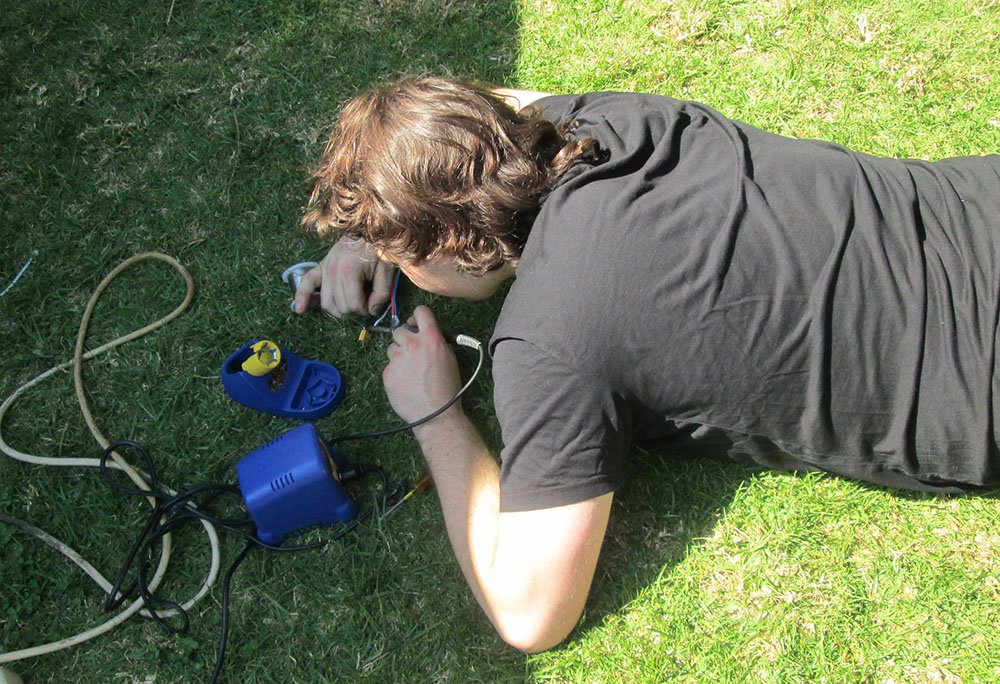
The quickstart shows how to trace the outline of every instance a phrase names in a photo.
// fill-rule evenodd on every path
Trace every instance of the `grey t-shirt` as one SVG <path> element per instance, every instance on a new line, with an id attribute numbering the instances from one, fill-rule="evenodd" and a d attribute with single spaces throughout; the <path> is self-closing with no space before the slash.
<path id="1" fill-rule="evenodd" d="M 830 472 L 893 486 L 921 489 L 1000 484 L 995 367 L 1000 267 L 1000 156 L 970 157 L 934 162 L 882 159 L 819 141 L 787 139 L 726 118 L 708 107 L 648 94 L 598 93 L 544 98 L 537 103 L 551 121 L 575 120 L 574 137 L 594 137 L 608 154 L 602 164 L 574 166 L 542 203 L 492 339 L 496 408 L 504 442 L 501 474 L 502 510 L 527 510 L 571 503 L 612 491 L 621 482 L 622 460 L 633 441 L 666 440 L 769 466 Z"/>

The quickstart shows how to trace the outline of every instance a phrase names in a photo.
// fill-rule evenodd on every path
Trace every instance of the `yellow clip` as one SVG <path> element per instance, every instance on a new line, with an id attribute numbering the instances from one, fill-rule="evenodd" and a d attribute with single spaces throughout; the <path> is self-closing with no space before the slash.
<path id="1" fill-rule="evenodd" d="M 363 345 L 367 343 L 370 338 L 370 334 L 367 328 L 363 326 L 358 337 L 358 342 Z"/>
<path id="2" fill-rule="evenodd" d="M 252 354 L 241 365 L 242 369 L 253 376 L 262 376 L 274 370 L 279 364 L 281 360 L 281 354 L 280 349 L 275 343 L 268 340 L 261 340 L 251 346 Z"/>

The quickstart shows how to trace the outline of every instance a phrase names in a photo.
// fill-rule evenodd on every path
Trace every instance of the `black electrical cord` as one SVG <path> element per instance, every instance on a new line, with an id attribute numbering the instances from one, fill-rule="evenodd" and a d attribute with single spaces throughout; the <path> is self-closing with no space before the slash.
<path id="1" fill-rule="evenodd" d="M 449 401 L 431 413 L 413 422 L 399 426 L 382 430 L 358 433 L 333 438 L 328 440 L 331 445 L 343 442 L 386 436 L 409 430 L 426 423 L 440 415 L 457 402 L 476 379 L 482 367 L 484 360 L 484 352 L 482 342 L 466 335 L 460 335 L 455 337 L 457 344 L 478 350 L 478 360 L 477 365 L 470 378 Z"/>
<path id="2" fill-rule="evenodd" d="M 165 491 L 159 481 L 151 454 L 143 445 L 131 440 L 121 440 L 108 446 L 100 457 L 100 476 L 113 489 L 122 494 L 154 499 L 156 503 L 125 559 L 105 601 L 105 610 L 111 610 L 137 595 L 142 598 L 151 618 L 168 633 L 186 633 L 190 625 L 189 616 L 182 606 L 175 602 L 155 595 L 150 591 L 147 576 L 155 548 L 161 539 L 189 522 L 206 521 L 219 528 L 243 537 L 246 545 L 226 570 L 222 588 L 220 635 L 216 661 L 210 681 L 214 684 L 220 675 L 227 648 L 231 584 L 236 571 L 255 546 L 284 553 L 316 549 L 343 538 L 371 515 L 370 510 L 363 512 L 335 535 L 313 543 L 289 547 L 268 544 L 259 539 L 250 516 L 239 518 L 222 518 L 208 514 L 206 509 L 224 495 L 242 496 L 239 487 L 233 484 L 203 484 L 176 494 Z M 484 361 L 483 345 L 472 337 L 461 335 L 456 338 L 457 344 L 478 350 L 477 366 L 469 379 L 449 401 L 431 413 L 416 421 L 388 429 L 347 435 L 327 440 L 329 445 L 344 442 L 390 435 L 414 428 L 439 416 L 458 401 L 478 376 Z M 149 486 L 148 490 L 122 484 L 113 478 L 108 463 L 112 454 L 124 450 L 137 451 L 146 465 L 145 478 Z M 359 464 L 341 474 L 341 480 L 345 482 L 374 473 L 380 476 L 383 511 L 389 492 L 388 477 L 381 467 L 371 464 Z M 168 608 L 180 621 L 180 625 L 170 625 L 159 613 Z M 124 586 L 134 565 L 134 577 Z M 195 502 L 198 495 L 206 495 L 205 501 Z"/>
<path id="3" fill-rule="evenodd" d="M 229 607 L 231 583 L 236 570 L 254 547 L 253 542 L 247 541 L 243 549 L 230 565 L 225 574 L 222 588 L 220 637 L 215 666 L 208 684 L 215 684 L 221 672 L 225 656 L 228 638 Z"/>
<path id="4" fill-rule="evenodd" d="M 109 445 L 101 455 L 100 472 L 102 479 L 114 490 L 122 494 L 154 499 L 156 503 L 128 552 L 105 601 L 105 610 L 112 610 L 137 596 L 142 598 L 152 619 L 168 633 L 186 632 L 189 626 L 189 619 L 183 608 L 176 603 L 154 595 L 149 589 L 147 574 L 156 544 L 162 537 L 192 520 L 205 519 L 228 530 L 252 523 L 249 519 L 226 520 L 205 514 L 193 505 L 196 495 L 208 493 L 208 499 L 201 505 L 208 506 L 224 494 L 239 495 L 239 489 L 235 485 L 223 484 L 202 485 L 178 494 L 170 494 L 162 489 L 152 457 L 144 446 L 131 440 L 122 440 Z M 135 451 L 142 457 L 146 467 L 145 477 L 149 486 L 148 490 L 122 484 L 114 479 L 108 466 L 108 460 L 114 452 Z M 169 625 L 157 609 L 171 609 L 181 622 L 179 626 Z M 134 566 L 135 573 L 125 584 Z"/>
<path id="5" fill-rule="evenodd" d="M 142 445 L 132 440 L 122 440 L 109 445 L 101 455 L 100 472 L 102 479 L 114 490 L 122 494 L 154 499 L 156 504 L 133 543 L 107 595 L 104 609 L 113 610 L 128 600 L 141 597 L 151 619 L 168 633 L 186 633 L 191 625 L 187 611 L 178 603 L 156 595 L 149 588 L 148 571 L 152 564 L 153 554 L 161 539 L 189 522 L 206 521 L 221 529 L 238 535 L 245 540 L 245 546 L 226 571 L 222 587 L 220 635 L 217 657 L 210 682 L 215 683 L 221 671 L 228 639 L 230 594 L 233 575 L 254 547 L 285 553 L 317 549 L 342 538 L 354 530 L 372 514 L 370 509 L 364 511 L 337 533 L 319 541 L 295 546 L 276 546 L 259 540 L 251 517 L 225 518 L 207 514 L 206 509 L 225 495 L 242 496 L 239 487 L 233 484 L 203 484 L 176 494 L 165 491 L 160 484 L 151 453 Z M 113 452 L 136 451 L 145 463 L 146 471 L 143 475 L 149 486 L 148 490 L 122 484 L 113 478 L 108 462 Z M 388 477 L 381 467 L 370 464 L 359 464 L 341 474 L 344 482 L 373 474 L 380 476 L 382 508 L 389 493 Z M 178 624 L 171 624 L 160 614 L 167 610 L 178 620 Z M 205 500 L 195 501 L 197 496 L 203 496 Z"/>
<path id="6" fill-rule="evenodd" d="M 282 547 L 266 544 L 253 535 L 248 535 L 243 549 L 226 571 L 222 587 L 220 635 L 216 663 L 208 684 L 215 684 L 222 669 L 228 642 L 229 608 L 232 579 L 236 570 L 254 547 L 258 547 L 281 552 L 294 552 L 319 548 L 342 538 L 355 529 L 358 524 L 370 516 L 370 509 L 355 518 L 350 524 L 335 535 L 314 543 L 292 547 Z M 380 475 L 382 487 L 382 497 L 384 501 L 388 490 L 388 480 L 383 468 L 371 464 L 357 465 L 343 477 L 344 481 L 364 476 L 373 473 Z"/>

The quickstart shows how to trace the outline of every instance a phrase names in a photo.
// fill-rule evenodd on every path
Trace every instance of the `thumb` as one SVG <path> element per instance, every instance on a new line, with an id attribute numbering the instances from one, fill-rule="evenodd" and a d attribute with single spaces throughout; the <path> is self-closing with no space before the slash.
<path id="1" fill-rule="evenodd" d="M 439 335 L 441 334 L 436 318 L 429 307 L 421 305 L 414 310 L 411 320 L 422 333 L 427 332 L 433 332 Z"/>
<path id="2" fill-rule="evenodd" d="M 322 272 L 320 268 L 315 267 L 302 275 L 297 288 L 294 294 L 294 311 L 300 314 L 306 311 L 312 298 L 321 284 L 322 280 Z"/>

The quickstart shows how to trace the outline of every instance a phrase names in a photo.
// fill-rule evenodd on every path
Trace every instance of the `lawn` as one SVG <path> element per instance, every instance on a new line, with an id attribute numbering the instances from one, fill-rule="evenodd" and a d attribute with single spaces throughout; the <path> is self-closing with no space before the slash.
<path id="1" fill-rule="evenodd" d="M 784 135 L 827 139 L 873 154 L 927 158 L 1000 151 L 1000 6 L 995 0 L 737 1 L 389 0 L 209 3 L 24 0 L 0 13 L 0 286 L 32 262 L 0 300 L 0 392 L 4 395 L 72 355 L 79 319 L 94 287 L 120 260 L 153 249 L 175 256 L 194 276 L 193 306 L 167 327 L 95 358 L 83 373 L 95 420 L 112 439 L 135 439 L 148 447 L 162 480 L 174 489 L 233 481 L 236 461 L 296 423 L 254 412 L 227 399 L 218 376 L 225 356 L 250 339 L 267 336 L 303 356 L 334 362 L 348 380 L 347 399 L 319 428 L 329 437 L 397 424 L 379 384 L 385 341 L 359 345 L 357 323 L 291 314 L 280 272 L 294 262 L 322 257 L 325 246 L 296 227 L 314 164 L 339 106 L 364 88 L 402 73 L 437 73 L 544 91 L 643 90 L 704 102 L 732 117 Z M 291 554 L 252 552 L 233 577 L 229 648 L 221 682 L 1000 682 L 1000 497 L 920 497 L 826 477 L 765 472 L 725 462 L 636 450 L 628 461 L 587 612 L 564 647 L 529 657 L 505 647 L 481 615 L 450 554 L 434 492 L 414 497 L 387 518 L 365 520 L 354 533 L 321 549 Z M 0 459 L 0 512 L 33 523 L 76 549 L 106 575 L 114 575 L 147 514 L 143 502 L 112 492 L 93 469 L 44 467 Z M 190 631 L 171 635 L 140 617 L 71 650 L 12 664 L 28 682 L 206 682 L 215 663 L 222 593 L 218 585 L 190 610 Z M 66 637 L 105 621 L 102 592 L 65 558 L 11 526 L 0 525 L 0 653 Z M 3 438 L 20 451 L 62 458 L 101 454 L 79 413 L 70 374 L 61 371 L 24 394 L 3 422 Z M 165 314 L 184 296 L 183 283 L 169 267 L 149 262 L 123 273 L 98 305 L 87 346 L 93 348 Z M 181 602 L 198 590 L 210 561 L 201 527 L 180 530 L 163 595 Z M 420 478 L 424 465 L 412 437 L 401 435 L 344 445 L 348 459 L 379 463 L 393 480 Z M 446 327 L 487 339 L 500 302 L 452 303 L 402 285 L 402 307 L 430 304 Z M 464 403 L 494 447 L 499 446 L 486 372 Z M 362 509 L 375 507 L 379 488 L 366 480 L 350 486 Z M 239 538 L 222 538 L 223 569 L 243 548 Z M 317 541 L 333 532 L 324 528 L 302 536 Z M 464 374 L 476 359 L 461 354 Z"/>

